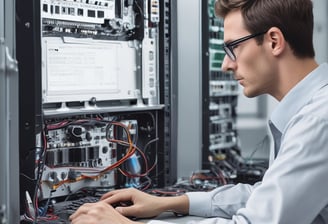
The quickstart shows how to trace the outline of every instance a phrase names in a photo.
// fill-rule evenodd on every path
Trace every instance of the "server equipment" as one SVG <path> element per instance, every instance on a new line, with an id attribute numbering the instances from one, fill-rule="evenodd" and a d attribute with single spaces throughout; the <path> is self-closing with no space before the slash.
<path id="1" fill-rule="evenodd" d="M 176 114 L 174 66 L 171 61 L 174 56 L 171 47 L 174 31 L 171 25 L 172 11 L 171 1 L 145 0 L 16 0 L 17 52 L 20 75 L 19 85 L 20 93 L 20 124 L 19 143 L 21 222 L 26 223 L 66 223 L 68 217 L 81 204 L 99 199 L 102 194 L 115 188 L 134 187 L 142 190 L 170 185 L 176 181 Z"/>
<path id="2" fill-rule="evenodd" d="M 224 36 L 223 20 L 215 16 L 215 0 L 202 1 L 202 59 L 202 74 L 203 72 L 202 81 L 203 116 L 202 159 L 202 167 L 222 174 L 228 183 L 236 183 L 240 182 L 253 183 L 261 179 L 267 167 L 267 161 L 261 161 L 258 163 L 250 163 L 242 157 L 242 147 L 240 144 L 236 121 L 237 123 L 237 114 L 236 110 L 238 101 L 239 87 L 238 83 L 234 78 L 234 73 L 222 71 L 221 67 L 225 54 L 223 48 Z"/>

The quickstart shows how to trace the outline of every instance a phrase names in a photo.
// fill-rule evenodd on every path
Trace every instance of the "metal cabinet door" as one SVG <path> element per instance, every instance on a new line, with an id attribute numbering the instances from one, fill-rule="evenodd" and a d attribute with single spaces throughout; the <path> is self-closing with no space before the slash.
<path id="1" fill-rule="evenodd" d="M 13 60 L 15 48 L 15 9 L 13 0 L 0 0 L 0 128 L 0 196 L 0 223 L 19 223 L 19 188 L 18 137 L 18 76 L 17 63 L 14 58 Z"/>

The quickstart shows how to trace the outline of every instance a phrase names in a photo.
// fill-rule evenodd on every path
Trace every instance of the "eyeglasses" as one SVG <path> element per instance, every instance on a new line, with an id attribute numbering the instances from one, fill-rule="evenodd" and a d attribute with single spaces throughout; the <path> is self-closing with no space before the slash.
<path id="1" fill-rule="evenodd" d="M 233 51 L 234 47 L 239 44 L 243 42 L 256 37 L 262 35 L 266 33 L 267 31 L 263 32 L 262 32 L 254 34 L 249 35 L 238 39 L 227 43 L 223 43 L 223 49 L 228 56 L 232 61 L 236 61 L 236 57 Z"/>

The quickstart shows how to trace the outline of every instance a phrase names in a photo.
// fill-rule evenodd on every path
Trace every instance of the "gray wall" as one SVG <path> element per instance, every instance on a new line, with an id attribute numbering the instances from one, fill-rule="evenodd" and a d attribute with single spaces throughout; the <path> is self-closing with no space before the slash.
<path id="1" fill-rule="evenodd" d="M 201 25 L 200 21 L 201 15 L 201 1 L 197 0 L 179 0 L 177 3 L 177 18 L 178 52 L 178 162 L 177 167 L 178 173 L 178 177 L 185 177 L 190 175 L 193 170 L 200 169 L 201 165 L 201 80 L 201 31 Z"/>
<path id="2" fill-rule="evenodd" d="M 319 63 L 326 62 L 328 61 L 328 4 L 327 0 L 315 0 L 314 2 L 313 0 L 314 8 L 314 45 L 316 53 L 316 59 Z"/>

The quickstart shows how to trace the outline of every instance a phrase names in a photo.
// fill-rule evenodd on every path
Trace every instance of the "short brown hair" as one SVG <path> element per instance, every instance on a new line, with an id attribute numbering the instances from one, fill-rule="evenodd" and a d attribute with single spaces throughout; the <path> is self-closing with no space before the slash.
<path id="1" fill-rule="evenodd" d="M 246 29 L 252 33 L 256 33 L 268 30 L 272 27 L 278 27 L 282 32 L 286 40 L 289 44 L 294 53 L 294 55 L 301 58 L 314 57 L 315 55 L 313 44 L 313 5 L 311 0 L 217 0 L 215 4 L 215 11 L 217 16 L 224 19 L 229 12 L 237 10 L 241 10 L 242 15 Z M 258 39 L 259 43 L 263 40 L 263 36 Z"/>

